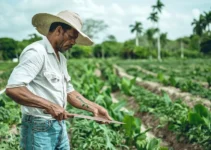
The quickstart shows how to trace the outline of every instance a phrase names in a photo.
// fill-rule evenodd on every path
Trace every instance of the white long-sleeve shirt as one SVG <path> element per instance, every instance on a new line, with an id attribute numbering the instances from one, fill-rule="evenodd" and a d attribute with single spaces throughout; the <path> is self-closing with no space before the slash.
<path id="1" fill-rule="evenodd" d="M 51 44 L 45 36 L 43 40 L 35 42 L 26 47 L 21 54 L 19 63 L 14 69 L 9 78 L 6 88 L 11 88 L 15 87 L 26 86 L 32 93 L 48 100 L 61 106 L 62 107 L 66 108 L 67 102 L 67 93 L 74 91 L 74 89 L 70 81 L 71 79 L 68 73 L 66 59 L 63 54 L 59 52 L 60 62 L 58 59 Z M 33 107 L 23 106 L 22 104 L 21 108 L 22 114 L 31 115 L 41 117 L 48 119 L 55 119 L 49 114 L 44 114 L 42 109 L 37 108 Z"/>

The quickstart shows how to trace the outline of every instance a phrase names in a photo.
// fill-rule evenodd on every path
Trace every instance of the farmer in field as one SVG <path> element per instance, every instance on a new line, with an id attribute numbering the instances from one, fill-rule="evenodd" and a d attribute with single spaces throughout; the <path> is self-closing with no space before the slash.
<path id="1" fill-rule="evenodd" d="M 107 110 L 100 106 L 88 100 L 75 90 L 70 82 L 71 79 L 67 71 L 66 60 L 62 53 L 70 49 L 74 44 L 87 45 L 91 45 L 93 44 L 92 40 L 81 31 L 82 27 L 82 22 L 78 14 L 68 11 L 61 11 L 58 15 L 54 15 L 43 13 L 36 14 L 32 19 L 32 23 L 36 28 L 38 32 L 45 36 L 43 40 L 32 43 L 24 49 L 20 57 L 20 61 L 13 71 L 8 81 L 6 92 L 6 94 L 16 102 L 21 104 L 22 115 L 21 138 L 21 147 L 26 150 L 69 150 L 70 148 L 64 120 L 67 119 L 67 113 L 65 109 L 68 101 L 72 106 L 92 112 L 96 116 L 111 120 L 111 118 L 108 114 Z M 85 103 L 87 105 L 81 105 Z"/>

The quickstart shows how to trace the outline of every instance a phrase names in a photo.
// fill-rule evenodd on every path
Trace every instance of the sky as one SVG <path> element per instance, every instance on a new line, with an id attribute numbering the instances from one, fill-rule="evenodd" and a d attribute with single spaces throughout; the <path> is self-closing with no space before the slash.
<path id="1" fill-rule="evenodd" d="M 129 25 L 133 24 L 137 21 L 142 22 L 144 30 L 154 26 L 148 19 L 149 15 L 152 10 L 151 6 L 155 4 L 157 0 L 0 0 L 0 37 L 9 37 L 18 40 L 29 38 L 29 34 L 35 33 L 39 34 L 36 30 L 31 23 L 31 19 L 35 14 L 40 13 L 48 13 L 56 15 L 58 13 L 63 10 L 70 10 L 75 12 L 79 14 L 82 20 L 89 19 L 103 20 L 109 27 L 104 31 L 100 32 L 97 39 L 93 39 L 95 43 L 99 43 L 103 41 L 109 35 L 114 35 L 119 42 L 124 42 L 124 41 L 135 37 L 135 34 L 130 32 Z M 193 27 L 190 25 L 194 18 L 198 19 L 199 15 L 205 11 L 211 11 L 211 0 L 161 0 L 165 6 L 163 9 L 162 14 L 160 14 L 160 22 L 159 24 L 161 32 L 168 32 L 168 38 L 173 40 L 180 37 L 185 36 L 189 36 L 192 32 Z"/>

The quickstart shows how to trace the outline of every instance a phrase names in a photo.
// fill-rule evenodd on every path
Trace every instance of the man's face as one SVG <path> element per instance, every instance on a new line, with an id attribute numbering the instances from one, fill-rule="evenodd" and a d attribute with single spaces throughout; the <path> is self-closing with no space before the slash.
<path id="1" fill-rule="evenodd" d="M 58 51 L 62 52 L 62 53 L 68 50 L 76 43 L 76 39 L 77 39 L 79 33 L 78 32 L 78 31 L 72 28 L 71 29 L 64 31 L 62 35 L 61 36 L 60 41 L 59 39 L 57 47 Z"/>

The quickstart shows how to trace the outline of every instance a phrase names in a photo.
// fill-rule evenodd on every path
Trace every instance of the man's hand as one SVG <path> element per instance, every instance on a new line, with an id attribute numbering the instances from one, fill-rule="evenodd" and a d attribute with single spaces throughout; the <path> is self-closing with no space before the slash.
<path id="1" fill-rule="evenodd" d="M 99 105 L 91 101 L 90 101 L 84 97 L 79 93 L 77 91 L 73 91 L 73 92 L 68 93 L 67 100 L 71 105 L 77 108 L 82 109 L 87 111 L 92 112 L 95 117 L 99 117 L 107 120 L 112 120 L 112 119 L 109 115 L 106 109 Z M 108 122 L 103 122 L 104 123 L 110 123 Z M 99 123 L 103 123 L 101 122 L 99 122 Z"/>
<path id="2" fill-rule="evenodd" d="M 56 104 L 50 104 L 50 106 L 46 109 L 45 109 L 44 113 L 47 113 L 52 115 L 52 118 L 53 116 L 56 120 L 60 121 L 68 118 L 67 115 L 66 111 L 65 110 L 65 109 L 60 106 Z"/>
<path id="3" fill-rule="evenodd" d="M 100 117 L 108 120 L 112 120 L 112 119 L 109 115 L 106 109 L 101 106 L 96 107 L 98 108 L 95 107 L 94 111 L 93 109 L 93 115 L 96 117 Z M 110 122 L 97 122 L 103 124 L 107 124 Z"/>

